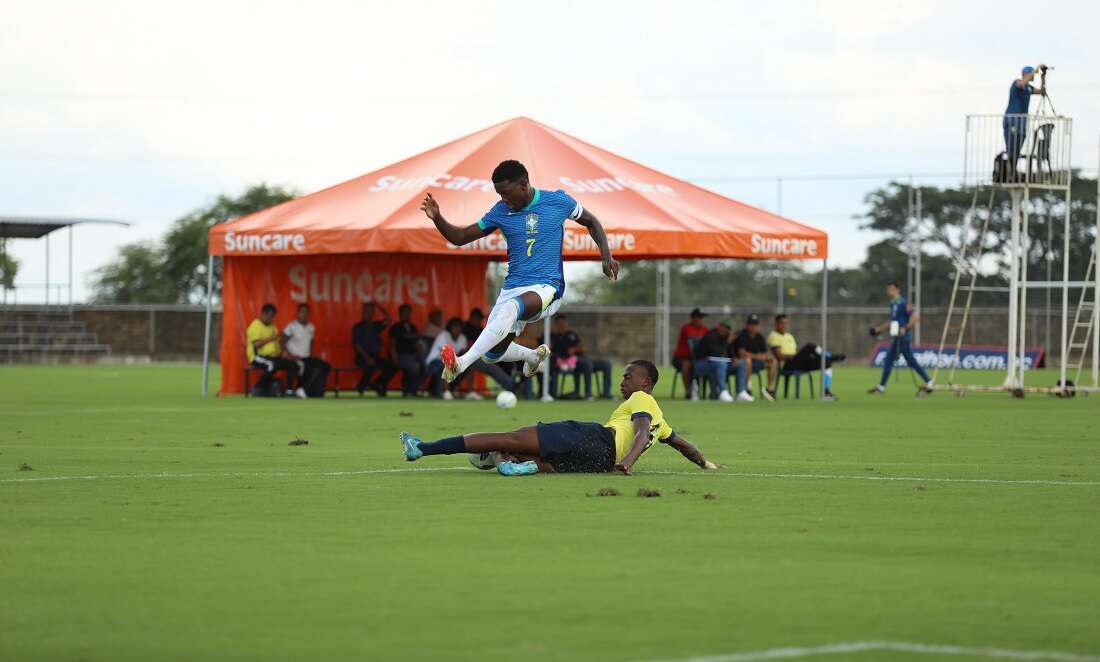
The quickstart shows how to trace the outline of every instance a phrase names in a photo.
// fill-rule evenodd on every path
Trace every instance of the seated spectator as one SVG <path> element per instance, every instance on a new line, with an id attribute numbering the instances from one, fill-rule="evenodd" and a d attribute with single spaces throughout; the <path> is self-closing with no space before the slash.
<path id="1" fill-rule="evenodd" d="M 789 374 L 795 372 L 812 372 L 821 368 L 821 347 L 808 342 L 799 349 L 795 338 L 789 331 L 789 319 L 787 315 L 781 314 L 775 317 L 775 328 L 767 338 L 767 344 L 776 360 L 781 364 L 780 374 Z M 822 380 L 823 395 L 825 400 L 835 400 L 836 396 L 831 392 L 832 374 L 832 364 L 842 362 L 847 358 L 844 354 L 833 355 L 829 352 L 825 352 L 825 363 L 826 367 Z"/>
<path id="2" fill-rule="evenodd" d="M 733 348 L 737 363 L 737 400 L 748 402 L 755 401 L 748 389 L 748 377 L 765 368 L 768 373 L 768 384 L 761 395 L 765 400 L 774 401 L 778 362 L 769 351 L 765 340 L 759 332 L 760 319 L 758 315 L 752 314 L 747 317 L 745 326 L 736 336 L 733 342 Z"/>
<path id="3" fill-rule="evenodd" d="M 395 359 L 397 365 L 403 374 L 402 385 L 402 392 L 404 397 L 413 397 L 417 395 L 423 374 L 422 365 L 422 357 L 423 351 L 416 327 L 411 321 L 411 305 L 403 304 L 398 309 L 399 317 L 398 322 L 392 325 L 389 332 L 390 340 L 390 353 Z"/>
<path id="4" fill-rule="evenodd" d="M 380 397 L 386 397 L 387 385 L 397 370 L 396 366 L 382 354 L 382 333 L 390 324 L 390 315 L 385 309 L 381 309 L 382 319 L 376 321 L 375 316 L 378 308 L 374 302 L 363 303 L 361 321 L 354 325 L 352 331 L 352 340 L 356 365 L 362 368 L 363 372 L 356 388 L 361 396 L 367 388 L 373 389 Z M 371 379 L 377 374 L 377 379 Z"/>
<path id="5" fill-rule="evenodd" d="M 473 308 L 470 313 L 468 318 L 464 325 L 463 332 L 470 344 L 474 343 L 479 336 L 483 328 L 485 317 L 483 311 L 479 308 Z"/>
<path id="6" fill-rule="evenodd" d="M 475 372 L 485 374 L 494 380 L 502 390 L 514 391 L 514 382 L 510 374 L 501 363 L 496 364 L 488 363 L 480 358 L 472 364 L 466 372 Z M 472 344 L 482 332 L 484 323 L 484 316 L 480 308 L 473 308 L 471 312 L 469 318 L 463 325 L 462 334 L 466 336 L 468 344 Z M 471 390 L 466 394 L 466 398 L 472 400 L 479 400 L 483 397 L 475 390 Z"/>
<path id="7" fill-rule="evenodd" d="M 729 320 L 723 320 L 712 329 L 701 336 L 696 344 L 694 370 L 697 377 L 709 379 L 712 385 L 711 398 L 727 402 L 734 401 L 728 390 L 728 373 L 730 366 L 730 360 L 728 351 L 729 341 L 732 325 Z"/>
<path id="8" fill-rule="evenodd" d="M 600 398 L 611 399 L 611 363 L 605 360 L 589 358 L 585 354 L 585 346 L 579 335 L 568 327 L 568 319 L 565 314 L 554 315 L 550 343 L 551 350 L 554 361 L 552 367 L 551 395 L 557 397 L 555 375 L 564 370 L 574 372 L 574 391 L 579 394 L 579 379 L 584 377 L 584 399 L 593 399 L 592 388 L 593 373 L 602 373 L 603 377 Z"/>
<path id="9" fill-rule="evenodd" d="M 691 399 L 698 399 L 698 395 L 694 391 L 693 372 L 694 357 L 692 356 L 691 341 L 701 338 L 709 330 L 703 323 L 703 318 L 707 315 L 698 308 L 694 308 L 690 314 L 690 320 L 681 327 L 678 339 L 673 356 L 672 362 L 674 367 L 680 374 L 685 388 L 685 397 Z"/>
<path id="10" fill-rule="evenodd" d="M 310 321 L 310 308 L 308 304 L 303 303 L 298 306 L 296 318 L 284 328 L 283 335 L 285 346 L 285 357 L 297 362 L 299 369 L 299 385 L 309 397 L 323 397 L 331 365 L 324 360 L 312 356 L 312 344 L 315 333 L 315 326 Z"/>
<path id="11" fill-rule="evenodd" d="M 425 358 L 425 367 L 430 379 L 429 386 L 429 391 L 432 396 L 446 400 L 454 400 L 453 390 L 472 372 L 468 371 L 460 376 L 449 386 L 444 383 L 441 376 L 444 367 L 441 357 L 442 346 L 446 344 L 452 344 L 458 354 L 462 352 L 468 347 L 468 342 L 463 332 L 464 323 L 460 318 L 454 317 L 447 321 L 446 326 L 435 338 Z"/>
<path id="12" fill-rule="evenodd" d="M 277 309 L 273 304 L 265 303 L 262 307 L 259 317 L 253 320 L 246 329 L 246 355 L 251 365 L 262 370 L 263 374 L 255 386 L 255 394 L 260 395 L 267 395 L 272 393 L 275 371 L 285 371 L 287 376 L 287 389 L 293 388 L 299 373 L 298 362 L 284 358 L 281 343 L 281 335 L 274 321 Z M 300 386 L 294 390 L 294 395 L 300 398 L 306 398 L 305 392 Z"/>
<path id="13" fill-rule="evenodd" d="M 435 338 L 443 331 L 443 311 L 438 309 L 432 309 L 428 315 L 428 320 L 422 331 L 422 337 L 426 342 L 426 346 L 430 347 Z"/>

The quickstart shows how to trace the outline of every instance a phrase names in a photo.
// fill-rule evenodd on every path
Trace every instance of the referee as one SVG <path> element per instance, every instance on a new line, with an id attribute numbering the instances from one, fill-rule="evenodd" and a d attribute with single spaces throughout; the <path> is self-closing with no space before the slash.
<path id="1" fill-rule="evenodd" d="M 912 305 L 902 295 L 897 282 L 889 282 L 886 289 L 887 294 L 890 298 L 889 311 L 889 319 L 884 323 L 870 329 L 870 336 L 875 337 L 889 329 L 892 342 L 885 358 L 880 383 L 867 392 L 871 394 L 881 394 L 885 392 L 887 382 L 899 353 L 904 357 L 909 367 L 918 373 L 924 382 L 923 390 L 931 391 L 934 383 L 913 356 L 911 347 L 912 337 L 911 329 L 921 320 L 919 314 L 914 314 Z"/>

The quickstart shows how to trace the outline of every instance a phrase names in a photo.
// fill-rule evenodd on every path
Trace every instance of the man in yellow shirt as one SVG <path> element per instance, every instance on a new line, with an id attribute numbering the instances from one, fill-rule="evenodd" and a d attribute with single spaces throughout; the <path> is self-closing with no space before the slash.
<path id="1" fill-rule="evenodd" d="M 811 372 L 821 369 L 821 348 L 811 343 L 806 344 L 800 350 L 794 337 L 789 331 L 789 319 L 787 315 L 781 314 L 775 317 L 775 329 L 767 336 L 767 346 L 780 364 L 780 374 L 789 374 L 793 372 Z M 835 355 L 825 351 L 825 370 L 822 380 L 825 400 L 835 400 L 836 396 L 831 392 L 832 376 L 832 365 L 847 360 L 843 353 Z"/>
<path id="2" fill-rule="evenodd" d="M 567 421 L 539 424 L 504 433 L 478 433 L 446 438 L 433 442 L 425 442 L 405 432 L 400 433 L 404 456 L 410 462 L 427 455 L 470 453 L 470 462 L 479 468 L 489 469 L 495 467 L 503 475 L 527 475 L 543 472 L 580 472 L 603 473 L 615 470 L 631 476 L 634 463 L 656 442 L 668 444 L 702 469 L 717 469 L 723 466 L 708 461 L 696 447 L 672 430 L 651 393 L 659 377 L 657 368 L 648 360 L 634 360 L 624 370 L 620 391 L 625 401 L 616 408 L 606 423 Z"/>
<path id="3" fill-rule="evenodd" d="M 257 394 L 270 395 L 274 374 L 278 371 L 285 371 L 287 376 L 287 386 L 296 383 L 299 372 L 298 362 L 283 357 L 282 336 L 274 322 L 276 308 L 273 304 L 265 303 L 262 307 L 259 317 L 253 320 L 246 329 L 246 355 L 251 365 L 263 371 L 263 375 L 255 386 Z M 306 392 L 300 386 L 293 392 L 298 398 L 306 398 Z"/>

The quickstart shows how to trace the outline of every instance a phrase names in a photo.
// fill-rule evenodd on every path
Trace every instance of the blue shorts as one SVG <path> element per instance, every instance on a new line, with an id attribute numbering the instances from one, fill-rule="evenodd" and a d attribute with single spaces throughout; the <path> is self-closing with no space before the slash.
<path id="1" fill-rule="evenodd" d="M 614 467 L 616 455 L 614 432 L 602 424 L 569 420 L 550 423 L 538 423 L 537 430 L 541 458 L 554 467 L 555 471 L 563 473 L 609 473 Z"/>

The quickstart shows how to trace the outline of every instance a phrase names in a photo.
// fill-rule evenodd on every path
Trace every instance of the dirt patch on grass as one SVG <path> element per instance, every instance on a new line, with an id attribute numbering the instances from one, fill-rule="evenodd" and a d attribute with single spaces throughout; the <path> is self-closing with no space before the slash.
<path id="1" fill-rule="evenodd" d="M 308 440 L 300 438 L 295 438 L 288 443 L 289 446 L 304 446 L 309 444 Z"/>
<path id="2" fill-rule="evenodd" d="M 640 488 L 637 493 L 637 496 L 647 498 L 660 497 L 662 493 L 658 490 L 646 488 Z"/>
<path id="3" fill-rule="evenodd" d="M 18 470 L 21 471 L 33 471 L 33 469 L 29 464 L 23 463 L 19 465 Z"/>
<path id="4" fill-rule="evenodd" d="M 596 492 L 594 496 L 603 497 L 607 497 L 620 496 L 620 492 L 613 488 L 601 488 Z M 588 494 L 588 496 L 593 496 L 592 494 Z"/>
<path id="5" fill-rule="evenodd" d="M 711 493 L 707 493 L 703 495 L 703 499 L 708 500 L 716 500 L 719 498 L 718 495 Z"/>

